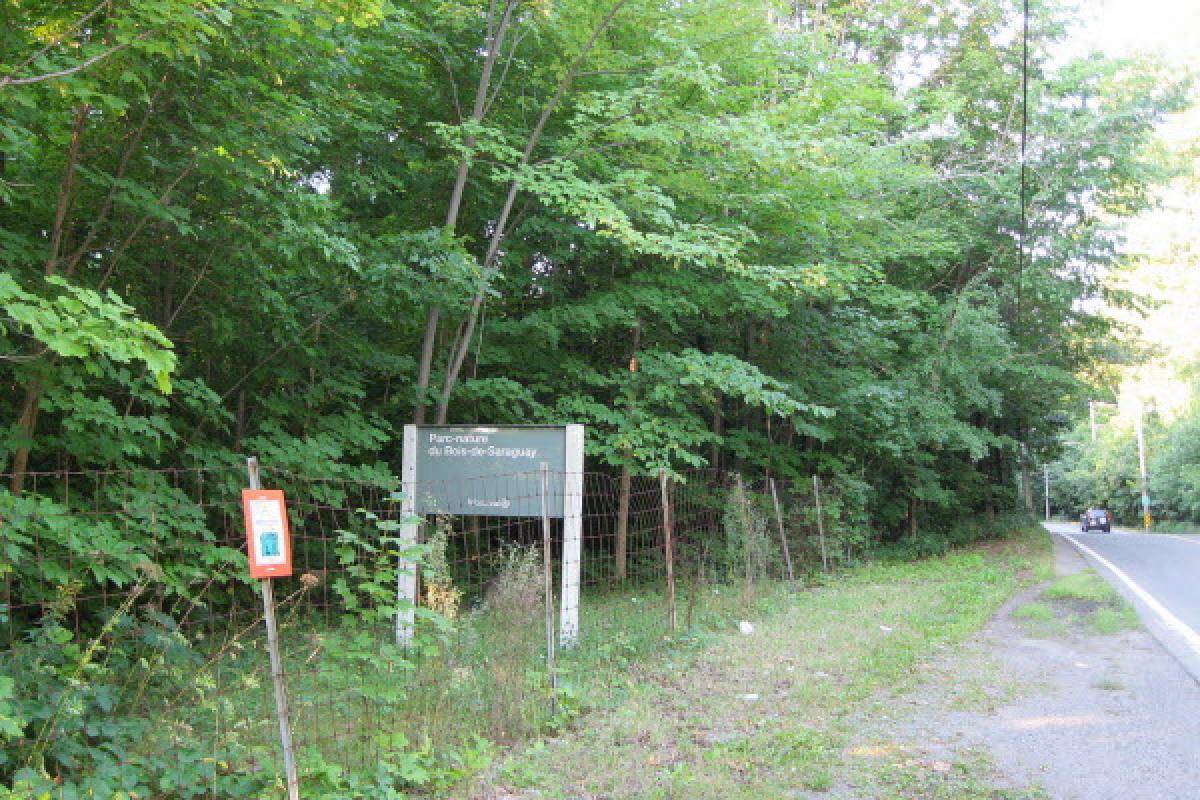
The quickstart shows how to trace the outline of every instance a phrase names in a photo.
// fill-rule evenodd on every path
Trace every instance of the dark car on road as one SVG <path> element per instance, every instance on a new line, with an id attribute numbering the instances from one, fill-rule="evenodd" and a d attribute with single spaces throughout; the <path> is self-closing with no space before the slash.
<path id="1" fill-rule="evenodd" d="M 1080 516 L 1080 526 L 1081 532 L 1087 532 L 1091 530 L 1099 530 L 1106 533 L 1111 533 L 1111 518 L 1109 512 L 1103 509 L 1089 509 Z"/>

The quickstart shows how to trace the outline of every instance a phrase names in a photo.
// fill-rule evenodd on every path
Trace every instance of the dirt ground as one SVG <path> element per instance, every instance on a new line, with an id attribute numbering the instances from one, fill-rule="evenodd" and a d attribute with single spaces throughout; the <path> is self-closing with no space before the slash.
<path id="1" fill-rule="evenodd" d="M 1051 634 L 1035 631 L 1013 612 L 1038 599 L 1040 588 L 1023 593 L 1006 604 L 987 627 L 964 646 L 931 663 L 919 679 L 917 689 L 878 698 L 869 713 L 851 722 L 855 733 L 846 754 L 846 770 L 831 791 L 807 796 L 842 799 L 886 797 L 981 797 L 1149 800 L 1200 797 L 1200 686 L 1143 628 L 1103 636 L 1080 624 L 1068 625 Z M 1087 564 L 1068 542 L 1055 536 L 1056 570 L 1060 576 L 1087 569 Z"/>

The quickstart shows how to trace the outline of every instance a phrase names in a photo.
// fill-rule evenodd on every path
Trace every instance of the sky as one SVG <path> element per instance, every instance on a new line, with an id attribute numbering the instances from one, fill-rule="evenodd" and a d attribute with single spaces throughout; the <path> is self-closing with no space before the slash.
<path id="1" fill-rule="evenodd" d="M 1140 326 L 1145 341 L 1159 348 L 1160 357 L 1131 371 L 1120 391 L 1123 406 L 1135 406 L 1134 397 L 1151 397 L 1165 414 L 1182 413 L 1190 400 L 1190 381 L 1181 379 L 1179 369 L 1183 364 L 1200 362 L 1200 330 L 1196 310 L 1200 305 L 1200 180 L 1179 180 L 1161 192 L 1163 207 L 1134 219 L 1127 224 L 1128 253 L 1139 255 L 1136 268 L 1118 276 L 1118 285 L 1154 297 L 1164 304 L 1142 320 L 1120 312 L 1113 315 Z M 1181 69 L 1192 69 L 1200 75 L 1200 0 L 1079 0 L 1084 26 L 1073 35 L 1071 44 L 1082 52 L 1094 48 L 1115 56 L 1154 52 Z M 1200 87 L 1196 88 L 1197 108 L 1169 118 L 1160 130 L 1160 137 L 1171 147 L 1182 147 L 1200 137 Z"/>
<path id="2" fill-rule="evenodd" d="M 1113 55 L 1126 55 L 1139 51 L 1157 52 L 1181 65 L 1200 66 L 1200 0 L 1079 0 L 1085 27 L 1074 37 L 1081 43 L 1095 47 Z"/>
<path id="3" fill-rule="evenodd" d="M 1200 0 L 1077 0 L 1080 4 L 1081 27 L 1070 38 L 1067 47 L 1080 53 L 1095 49 L 1117 57 L 1142 53 L 1157 54 L 1178 67 L 1195 71 L 1200 84 Z M 1194 88 L 1197 104 L 1192 110 L 1170 117 L 1160 129 L 1160 137 L 1174 149 L 1181 148 L 1200 137 L 1200 85 Z M 1176 228 L 1177 220 L 1164 221 L 1151 214 L 1149 220 L 1140 220 L 1130 228 L 1131 243 L 1138 252 L 1161 242 L 1165 231 Z M 1200 186 L 1176 185 L 1164 194 L 1167 206 L 1200 209 Z"/>
<path id="4" fill-rule="evenodd" d="M 1143 53 L 1157 54 L 1182 70 L 1190 69 L 1200 74 L 1200 0 L 1077 0 L 1080 4 L 1081 27 L 1069 38 L 1068 49 L 1082 53 L 1094 49 L 1116 56 L 1127 56 Z M 1170 119 L 1163 129 L 1163 135 L 1169 142 L 1178 143 L 1195 137 L 1200 129 L 1200 108 Z M 1200 86 L 1196 86 L 1196 98 L 1200 106 Z"/>

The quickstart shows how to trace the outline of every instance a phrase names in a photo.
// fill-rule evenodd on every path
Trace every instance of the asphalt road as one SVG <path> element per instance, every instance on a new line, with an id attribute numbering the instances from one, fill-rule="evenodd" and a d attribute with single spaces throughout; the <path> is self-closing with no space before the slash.
<path id="1" fill-rule="evenodd" d="M 1011 599 L 979 635 L 923 670 L 929 677 L 927 688 L 917 690 L 906 722 L 893 724 L 896 740 L 921 742 L 916 758 L 931 763 L 953 764 L 973 752 L 984 754 L 997 768 L 987 781 L 1002 790 L 987 797 L 1046 798 L 1053 800 L 1195 800 L 1200 797 L 1200 685 L 1146 629 L 1100 635 L 1085 622 L 1067 623 L 1067 629 L 1051 636 L 1034 630 L 1015 612 L 1041 599 L 1041 585 Z M 1147 562 L 1146 575 L 1158 572 L 1151 550 L 1161 537 L 1103 535 L 1077 536 L 1074 528 L 1054 526 L 1066 535 L 1055 536 L 1055 573 L 1061 577 L 1092 567 L 1133 594 L 1097 557 L 1113 565 L 1147 593 L 1145 587 L 1099 550 L 1134 548 L 1130 561 Z M 993 703 L 960 702 L 959 691 L 981 681 Z M 887 797 L 959 797 L 954 793 L 896 794 Z M 1200 546 L 1185 540 L 1176 544 L 1200 551 Z M 1097 555 L 1087 557 L 1070 539 Z"/>
<path id="2" fill-rule="evenodd" d="M 1097 532 L 1081 533 L 1076 525 L 1061 523 L 1045 523 L 1048 529 L 1070 541 L 1097 571 L 1112 583 L 1136 608 L 1145 625 L 1191 675 L 1200 684 L 1200 535 L 1146 534 L 1116 528 L 1109 534 Z"/>

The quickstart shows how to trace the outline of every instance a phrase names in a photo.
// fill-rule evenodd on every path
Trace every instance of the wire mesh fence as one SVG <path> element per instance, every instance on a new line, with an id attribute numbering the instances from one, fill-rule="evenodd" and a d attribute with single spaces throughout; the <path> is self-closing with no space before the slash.
<path id="1" fill-rule="evenodd" d="M 812 485 L 743 480 L 713 471 L 696 471 L 671 477 L 589 473 L 583 476 L 581 565 L 563 564 L 563 518 L 422 515 L 417 553 L 407 552 L 397 533 L 403 520 L 397 482 L 384 478 L 350 480 L 274 470 L 263 464 L 262 484 L 285 492 L 292 535 L 293 576 L 275 580 L 281 654 L 295 747 L 303 774 L 370 772 L 394 756 L 483 736 L 495 742 L 515 741 L 542 726 L 552 697 L 548 603 L 561 601 L 563 575 L 578 565 L 582 595 L 578 648 L 601 645 L 588 611 L 629 590 L 662 600 L 637 612 L 658 617 L 665 631 L 676 624 L 677 583 L 691 608 L 702 586 L 736 584 L 748 593 L 765 580 L 800 579 L 848 556 L 853 534 L 835 515 L 819 518 Z M 137 789 L 147 796 L 240 797 L 280 791 L 281 760 L 260 594 L 247 572 L 240 492 L 247 482 L 244 468 L 30 473 L 20 495 L 0 491 L 0 542 L 4 558 L 0 600 L 0 774 L 7 785 Z M 421 563 L 413 641 L 397 643 L 398 577 L 413 558 Z M 475 485 L 462 490 L 488 497 L 493 487 Z M 549 492 L 563 492 L 560 475 Z"/>

